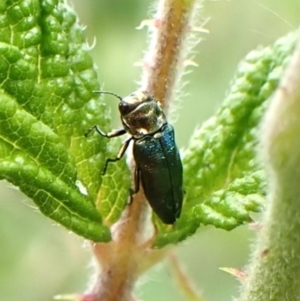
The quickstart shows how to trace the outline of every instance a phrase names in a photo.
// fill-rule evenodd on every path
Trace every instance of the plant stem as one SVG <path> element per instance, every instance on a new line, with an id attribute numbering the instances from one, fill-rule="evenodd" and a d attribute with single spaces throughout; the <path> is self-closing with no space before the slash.
<path id="1" fill-rule="evenodd" d="M 174 96 L 176 87 L 183 72 L 184 66 L 184 61 L 186 58 L 186 54 L 189 49 L 191 44 L 188 40 L 188 36 L 192 30 L 192 22 L 196 9 L 196 0 L 165 0 L 159 1 L 158 10 L 155 19 L 154 26 L 150 27 L 152 37 L 149 49 L 144 59 L 144 71 L 141 83 L 141 88 L 147 91 L 156 97 L 161 102 L 165 112 L 168 112 L 170 103 Z"/>
<path id="2" fill-rule="evenodd" d="M 93 301 L 127 301 L 132 299 L 131 292 L 138 275 L 139 266 L 146 251 L 143 247 L 142 235 L 145 229 L 144 228 L 146 219 L 147 205 L 144 199 L 143 193 L 139 192 L 134 199 L 134 201 L 127 209 L 121 219 L 117 224 L 113 233 L 113 241 L 107 244 L 95 244 L 93 249 L 96 259 L 99 264 L 99 270 L 92 288 L 90 294 L 94 296 Z"/>
<path id="3" fill-rule="evenodd" d="M 248 269 L 248 277 L 240 297 L 238 301 L 293 301 L 300 300 L 300 288 L 299 284 L 300 274 L 300 179 L 300 63 L 300 40 L 283 78 L 272 100 L 264 121 L 262 129 L 262 145 L 263 155 L 266 163 L 269 180 L 269 191 L 266 211 L 253 256 Z"/>

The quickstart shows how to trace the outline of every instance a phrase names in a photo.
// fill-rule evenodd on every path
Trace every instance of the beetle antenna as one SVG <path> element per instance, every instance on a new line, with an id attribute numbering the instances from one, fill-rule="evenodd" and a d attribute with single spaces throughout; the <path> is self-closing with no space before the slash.
<path id="1" fill-rule="evenodd" d="M 122 97 L 112 92 L 106 91 L 93 91 L 94 93 L 101 94 L 107 94 L 112 95 L 116 97 L 121 101 L 122 101 Z"/>

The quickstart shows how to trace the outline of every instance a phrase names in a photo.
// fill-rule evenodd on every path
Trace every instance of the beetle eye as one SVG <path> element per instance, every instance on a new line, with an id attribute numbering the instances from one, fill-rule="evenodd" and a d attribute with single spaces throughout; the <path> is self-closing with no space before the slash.
<path id="1" fill-rule="evenodd" d="M 149 100 L 149 102 L 154 100 L 154 97 L 148 94 L 145 100 L 146 101 L 148 102 Z"/>
<path id="2" fill-rule="evenodd" d="M 126 114 L 130 112 L 135 108 L 131 107 L 133 106 L 127 103 L 128 102 L 121 101 L 119 104 L 119 109 L 122 115 L 125 114 Z"/>

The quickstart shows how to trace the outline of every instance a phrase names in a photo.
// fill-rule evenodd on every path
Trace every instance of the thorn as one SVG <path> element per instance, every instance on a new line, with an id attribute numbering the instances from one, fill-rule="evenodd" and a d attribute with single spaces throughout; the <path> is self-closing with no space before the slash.
<path id="1" fill-rule="evenodd" d="M 205 29 L 204 27 L 210 20 L 210 18 L 208 18 L 199 26 L 194 26 L 190 27 L 190 31 L 197 32 L 205 33 L 209 33 L 209 30 Z"/>
<path id="2" fill-rule="evenodd" d="M 138 27 L 135 28 L 138 30 L 140 30 L 144 28 L 145 26 L 150 27 L 154 27 L 155 25 L 155 21 L 154 19 L 150 20 L 152 19 L 145 19 L 147 20 L 143 20 Z"/>
<path id="3" fill-rule="evenodd" d="M 195 32 L 207 33 L 207 35 L 210 31 L 209 30 L 202 27 L 192 26 L 194 27 L 190 27 L 190 31 Z"/>
<path id="4" fill-rule="evenodd" d="M 94 297 L 90 294 L 65 294 L 61 295 L 58 295 L 54 296 L 54 300 L 58 300 L 73 301 L 93 301 L 94 299 Z"/>
<path id="5" fill-rule="evenodd" d="M 184 60 L 183 64 L 185 67 L 188 66 L 193 66 L 198 67 L 199 65 L 195 62 L 191 60 Z"/>
<path id="6" fill-rule="evenodd" d="M 68 300 L 79 301 L 83 300 L 81 295 L 75 294 L 65 294 L 63 295 L 58 295 L 54 296 L 54 300 Z"/>
<path id="7" fill-rule="evenodd" d="M 257 231 L 261 230 L 263 226 L 262 225 L 261 223 L 257 222 L 252 222 L 248 224 L 250 229 L 256 231 Z"/>
<path id="8" fill-rule="evenodd" d="M 224 267 L 220 267 L 219 269 L 230 274 L 234 276 L 241 282 L 245 281 L 245 280 L 247 277 L 247 273 L 241 270 L 233 268 Z"/>
<path id="9" fill-rule="evenodd" d="M 138 61 L 134 63 L 133 66 L 136 67 L 142 67 L 144 65 L 143 61 Z"/>
<path id="10" fill-rule="evenodd" d="M 90 46 L 87 42 L 88 48 L 90 50 L 92 50 L 96 45 L 97 40 L 96 42 L 96 36 L 94 36 L 93 40 L 91 45 Z"/>
<path id="11" fill-rule="evenodd" d="M 144 61 L 138 61 L 134 63 L 134 66 L 137 67 L 141 67 L 145 69 L 146 71 L 150 71 L 152 68 L 150 64 L 151 63 L 148 63 Z"/>
<path id="12" fill-rule="evenodd" d="M 96 37 L 94 36 L 92 44 L 90 45 L 87 39 L 85 41 L 84 45 L 88 51 L 92 50 L 96 45 Z"/>
<path id="13" fill-rule="evenodd" d="M 162 23 L 161 24 L 161 20 L 155 19 L 145 19 L 147 20 L 143 20 L 137 28 L 136 26 L 136 29 L 140 30 L 144 28 L 146 26 L 152 28 L 160 28 Z"/>

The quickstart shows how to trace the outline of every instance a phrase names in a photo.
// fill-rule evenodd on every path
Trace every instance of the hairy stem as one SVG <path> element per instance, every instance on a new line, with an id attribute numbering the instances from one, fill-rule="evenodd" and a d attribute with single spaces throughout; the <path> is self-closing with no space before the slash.
<path id="1" fill-rule="evenodd" d="M 169 108 L 170 102 L 173 98 L 176 85 L 181 77 L 187 52 L 190 44 L 188 40 L 188 36 L 192 29 L 192 22 L 196 4 L 196 0 L 165 0 L 159 2 L 159 7 L 155 19 L 154 26 L 150 27 L 152 37 L 149 49 L 144 59 L 144 71 L 142 79 L 141 88 L 153 94 L 162 104 L 166 113 Z"/>
<path id="2" fill-rule="evenodd" d="M 248 269 L 248 277 L 241 295 L 238 301 L 278 301 L 299 300 L 300 292 L 299 280 L 300 275 L 300 197 L 300 102 L 300 41 L 285 74 L 272 100 L 264 121 L 262 129 L 262 135 L 263 155 L 266 163 L 269 180 L 269 187 L 268 202 L 262 228 L 260 231 L 256 247 Z"/>
<path id="3" fill-rule="evenodd" d="M 108 244 L 95 244 L 93 248 L 96 258 L 99 263 L 99 270 L 92 288 L 91 292 L 94 297 L 93 301 L 103 300 L 108 301 L 124 301 L 131 300 L 131 292 L 136 279 L 138 277 L 139 265 L 146 251 L 143 247 L 142 232 L 143 234 L 146 219 L 147 205 L 144 199 L 143 193 L 138 193 L 134 199 L 134 201 L 127 209 L 119 222 L 115 226 L 113 233 L 113 241 Z"/>

